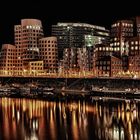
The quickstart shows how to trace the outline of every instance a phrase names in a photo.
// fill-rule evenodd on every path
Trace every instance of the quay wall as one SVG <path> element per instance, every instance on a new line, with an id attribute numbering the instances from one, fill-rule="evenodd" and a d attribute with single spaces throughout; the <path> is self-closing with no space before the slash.
<path id="1" fill-rule="evenodd" d="M 133 89 L 136 88 L 140 89 L 140 79 L 136 79 L 120 78 L 66 78 L 54 78 L 36 77 L 0 77 L 0 80 L 1 84 L 9 84 L 14 83 L 25 84 L 29 83 L 34 82 L 42 84 L 44 84 L 58 88 L 65 86 L 69 88 L 74 88 L 79 89 L 83 87 L 89 88 L 90 89 L 92 84 L 93 87 L 105 87 L 113 89 L 124 89 L 129 88 Z"/>

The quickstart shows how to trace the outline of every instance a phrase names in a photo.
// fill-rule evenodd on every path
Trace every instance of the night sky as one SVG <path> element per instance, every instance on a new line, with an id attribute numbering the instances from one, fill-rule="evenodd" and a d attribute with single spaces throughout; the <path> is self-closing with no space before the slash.
<path id="1" fill-rule="evenodd" d="M 0 12 L 0 45 L 4 43 L 9 43 L 13 44 L 14 42 L 14 32 L 13 32 L 15 23 L 16 24 L 20 24 L 20 19 L 25 18 L 36 18 L 42 20 L 43 25 L 45 33 L 45 36 L 49 36 L 51 31 L 51 26 L 52 24 L 56 24 L 58 22 L 81 22 L 98 25 L 104 26 L 109 29 L 111 24 L 115 21 L 121 19 L 125 19 L 130 18 L 134 16 L 140 15 L 140 5 L 133 0 L 133 1 L 126 1 L 126 3 L 119 1 L 112 0 L 112 3 L 108 2 L 111 0 L 97 0 L 99 1 L 91 0 L 67 0 L 63 1 L 59 0 L 53 0 L 49 1 L 49 0 L 44 1 L 38 0 L 39 1 L 31 0 L 25 0 L 23 1 L 21 0 L 13 2 L 15 0 L 9 0 L 10 2 L 5 1 L 2 5 L 1 3 Z"/>

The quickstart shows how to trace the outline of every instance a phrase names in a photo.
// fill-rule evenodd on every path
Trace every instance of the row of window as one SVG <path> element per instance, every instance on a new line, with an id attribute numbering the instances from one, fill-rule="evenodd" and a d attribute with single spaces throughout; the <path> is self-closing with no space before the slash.
<path id="1" fill-rule="evenodd" d="M 133 60 L 131 61 L 136 60 L 140 60 L 140 57 L 131 57 L 129 58 Z"/>
<path id="2" fill-rule="evenodd" d="M 101 70 L 110 70 L 110 66 L 99 66 L 98 69 Z"/>
<path id="3" fill-rule="evenodd" d="M 112 51 L 114 49 L 110 47 L 100 47 L 98 48 L 97 49 L 97 50 L 102 51 Z"/>
<path id="4" fill-rule="evenodd" d="M 58 65 L 54 64 L 44 64 L 44 66 L 49 67 L 56 67 Z"/>
<path id="5" fill-rule="evenodd" d="M 20 35 L 22 34 L 15 34 L 15 38 L 19 38 L 28 37 L 26 36 L 31 37 L 39 37 L 37 36 L 42 37 L 44 35 L 40 33 L 29 33 L 27 34 L 23 33 L 25 34 Z"/>
<path id="6" fill-rule="evenodd" d="M 97 64 L 102 65 L 110 65 L 110 61 L 97 61 L 96 64 L 99 65 Z"/>
<path id="7" fill-rule="evenodd" d="M 56 56 L 57 54 L 53 52 L 48 52 L 44 53 L 44 52 L 40 54 L 42 55 L 52 55 Z"/>
<path id="8" fill-rule="evenodd" d="M 124 36 L 132 37 L 133 35 L 133 33 L 127 33 L 123 32 L 122 34 L 121 32 L 121 36 L 126 37 Z M 110 34 L 112 35 L 110 36 L 114 37 L 119 36 L 118 31 Z"/>
<path id="9" fill-rule="evenodd" d="M 41 53 L 42 52 L 46 51 L 49 52 L 47 51 L 55 52 L 57 50 L 53 48 L 42 48 L 44 49 L 39 49 Z"/>
<path id="10" fill-rule="evenodd" d="M 43 44 L 46 43 L 55 43 L 56 45 L 57 41 L 53 41 L 47 40 L 49 41 L 45 40 L 41 40 L 38 42 Z"/>
<path id="11" fill-rule="evenodd" d="M 131 50 L 138 50 L 140 48 L 137 46 L 133 47 L 135 46 L 131 46 Z"/>
<path id="12" fill-rule="evenodd" d="M 15 34 L 27 33 L 25 32 L 29 33 L 33 32 L 32 33 L 34 32 L 35 33 L 43 33 L 43 30 L 27 30 L 25 29 L 21 30 L 17 29 L 16 31 L 15 29 Z"/>
<path id="13" fill-rule="evenodd" d="M 32 70 L 43 70 L 43 67 L 31 67 Z"/>
<path id="14" fill-rule="evenodd" d="M 122 62 L 120 61 L 112 61 L 112 64 L 120 64 L 121 66 Z"/>
<path id="15" fill-rule="evenodd" d="M 44 63 L 56 63 L 58 61 L 54 60 L 44 60 Z"/>
<path id="16" fill-rule="evenodd" d="M 31 63 L 32 66 L 42 66 L 44 64 L 40 63 Z"/>
<path id="17" fill-rule="evenodd" d="M 133 24 L 131 23 L 122 23 L 122 26 L 127 27 L 133 27 Z M 119 27 L 120 25 L 120 23 L 116 23 L 111 26 L 112 27 Z"/>
<path id="18" fill-rule="evenodd" d="M 10 56 L 11 55 L 12 56 L 16 54 L 14 53 L 3 53 L 2 51 L 1 56 Z"/>
<path id="19" fill-rule="evenodd" d="M 138 45 L 138 42 L 140 45 L 140 41 L 131 41 L 131 45 L 135 45 L 133 44 Z"/>
<path id="20" fill-rule="evenodd" d="M 53 44 L 49 44 L 41 45 L 39 43 L 39 46 L 44 48 L 45 47 L 56 47 L 58 46 Z"/>

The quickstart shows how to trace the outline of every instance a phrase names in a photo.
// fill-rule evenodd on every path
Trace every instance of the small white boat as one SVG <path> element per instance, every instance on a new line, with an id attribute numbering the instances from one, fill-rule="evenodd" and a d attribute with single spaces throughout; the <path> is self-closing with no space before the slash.
<path id="1" fill-rule="evenodd" d="M 45 87 L 41 90 L 43 90 L 43 92 L 52 91 L 55 89 L 51 87 Z"/>

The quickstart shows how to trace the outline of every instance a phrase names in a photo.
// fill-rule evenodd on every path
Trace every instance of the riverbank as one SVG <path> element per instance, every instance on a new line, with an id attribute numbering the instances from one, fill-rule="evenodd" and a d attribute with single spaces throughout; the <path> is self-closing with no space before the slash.
<path id="1" fill-rule="evenodd" d="M 46 99 L 51 100 L 55 100 L 60 99 L 65 100 L 66 98 L 71 99 L 87 99 L 93 97 L 107 97 L 128 98 L 132 98 L 130 99 L 136 98 L 140 99 L 140 93 L 136 91 L 140 91 L 140 79 L 132 79 L 104 78 L 87 78 L 89 79 L 80 78 L 82 79 L 72 78 L 67 79 L 63 78 L 57 78 L 59 79 L 51 78 L 38 78 L 34 77 L 32 78 L 22 77 L 24 78 L 18 77 L 13 77 L 9 79 L 8 77 L 3 77 L 5 78 L 1 79 L 0 78 L 2 87 L 3 86 L 8 85 L 4 90 L 6 90 L 6 92 L 1 91 L 1 97 L 8 97 L 25 98 Z M 45 87 L 49 87 L 54 89 L 52 93 L 52 91 L 48 92 L 42 92 L 42 88 L 44 88 Z M 30 92 L 30 88 L 28 91 L 28 85 L 33 86 L 34 86 L 34 88 L 33 92 Z M 102 91 L 100 90 L 96 91 L 91 89 L 94 88 L 98 87 L 98 89 L 103 89 Z M 10 89 L 14 84 L 14 89 L 7 92 L 8 88 Z M 25 90 L 21 92 L 20 88 L 22 88 L 23 90 L 23 86 Z M 62 89 L 65 85 L 68 88 Z M 15 89 L 15 85 L 19 85 L 16 87 Z M 129 88 L 130 92 L 127 91 Z M 35 85 L 32 84 L 34 83 Z M 84 89 L 86 90 L 81 90 Z"/>
<path id="2" fill-rule="evenodd" d="M 25 84 L 31 83 L 33 82 L 41 84 L 45 84 L 51 86 L 55 88 L 60 88 L 66 85 L 67 83 L 67 87 L 74 89 L 75 88 L 82 88 L 84 86 L 88 88 L 90 88 L 91 85 L 102 88 L 102 87 L 106 87 L 110 89 L 122 89 L 132 88 L 130 89 L 136 88 L 140 89 L 140 79 L 126 78 L 117 78 L 103 77 L 97 78 L 93 77 L 89 78 L 58 78 L 52 77 L 48 78 L 42 77 L 0 77 L 0 81 L 3 85 L 6 84 L 16 83 L 24 85 Z"/>

